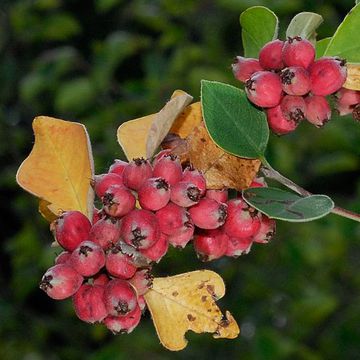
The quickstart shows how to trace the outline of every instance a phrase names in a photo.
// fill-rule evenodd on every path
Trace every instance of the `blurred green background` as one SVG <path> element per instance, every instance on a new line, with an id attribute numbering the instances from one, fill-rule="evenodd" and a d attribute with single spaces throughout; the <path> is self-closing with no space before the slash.
<path id="1" fill-rule="evenodd" d="M 200 79 L 218 80 L 238 85 L 232 77 L 230 65 L 234 56 L 242 53 L 239 20 L 240 12 L 252 5 L 266 5 L 279 15 L 282 35 L 291 17 L 302 10 L 321 13 L 326 22 L 319 28 L 319 39 L 331 35 L 355 1 L 272 0 L 264 1 L 228 0 L 134 0 L 130 1 L 112 0 L 73 1 L 59 0 L 0 0 L 0 163 L 1 221 L 2 243 L 0 255 L 0 359 L 6 359 L 232 359 L 360 359 L 360 226 L 354 222 L 331 215 L 315 222 L 297 225 L 278 223 L 278 232 L 272 243 L 266 246 L 255 245 L 249 255 L 234 259 L 224 259 L 208 264 L 198 262 L 191 245 L 183 251 L 172 250 L 155 269 L 155 275 L 170 275 L 202 268 L 213 269 L 222 275 L 227 285 L 227 294 L 220 302 L 223 309 L 229 309 L 241 325 L 242 333 L 237 340 L 213 340 L 209 334 L 197 335 L 188 332 L 189 345 L 183 352 L 171 353 L 160 345 L 148 313 L 131 335 L 114 336 L 99 325 L 93 326 L 83 323 L 76 318 L 70 301 L 55 302 L 38 289 L 38 281 L 53 261 L 56 251 L 49 246 L 52 240 L 47 224 L 37 212 L 37 201 L 18 187 L 14 179 L 17 168 L 30 151 L 34 140 L 31 125 L 33 117 L 40 114 L 83 122 L 88 129 L 92 142 L 97 174 L 105 171 L 114 159 L 123 156 L 114 136 L 117 127 L 124 121 L 158 111 L 176 88 L 184 89 L 198 99 Z M 360 212 L 360 126 L 348 117 L 334 118 L 322 131 L 303 123 L 294 134 L 281 138 L 271 136 L 268 157 L 273 166 L 312 192 L 329 194 L 341 206 Z"/>

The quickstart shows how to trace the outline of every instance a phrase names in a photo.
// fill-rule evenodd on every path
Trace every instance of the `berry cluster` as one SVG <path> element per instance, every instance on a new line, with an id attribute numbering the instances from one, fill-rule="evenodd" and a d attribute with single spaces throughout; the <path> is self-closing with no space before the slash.
<path id="1" fill-rule="evenodd" d="M 249 100 L 256 105 L 266 109 L 267 118 L 269 126 L 274 133 L 281 135 L 294 131 L 302 120 L 306 119 L 318 128 L 322 126 L 331 118 L 331 109 L 326 97 L 340 89 L 346 80 L 347 72 L 344 60 L 334 57 L 324 57 L 315 61 L 315 49 L 311 42 L 298 36 L 282 41 L 278 39 L 268 43 L 260 50 L 259 59 L 249 58 L 238 56 L 232 66 L 233 72 L 236 78 L 245 84 L 245 90 Z"/>
<path id="2" fill-rule="evenodd" d="M 335 95 L 335 106 L 340 116 L 351 114 L 355 120 L 360 120 L 360 91 L 345 89 L 347 88 L 341 88 Z"/>
<path id="3" fill-rule="evenodd" d="M 177 248 L 184 248 L 192 239 L 196 252 L 201 260 L 208 261 L 225 256 L 238 256 L 249 252 L 253 242 L 267 243 L 275 232 L 275 221 L 261 214 L 246 203 L 241 196 L 228 200 L 228 189 L 216 190 L 207 189 L 205 178 L 200 171 L 190 167 L 183 168 L 179 158 L 171 154 L 170 150 L 164 150 L 157 155 L 152 163 L 144 159 L 135 159 L 129 163 L 116 159 L 107 173 L 95 176 L 92 183 L 95 193 L 102 203 L 102 210 L 95 209 L 92 224 L 86 216 L 77 211 L 66 211 L 50 225 L 56 241 L 64 250 L 55 260 L 55 265 L 45 273 L 39 285 L 52 299 L 63 299 L 72 297 L 76 314 L 82 320 L 90 323 L 101 322 L 114 333 L 131 332 L 139 323 L 145 304 L 143 296 L 152 284 L 151 264 L 159 261 L 167 252 L 169 244 Z M 266 186 L 260 179 L 251 183 L 253 187 Z"/>

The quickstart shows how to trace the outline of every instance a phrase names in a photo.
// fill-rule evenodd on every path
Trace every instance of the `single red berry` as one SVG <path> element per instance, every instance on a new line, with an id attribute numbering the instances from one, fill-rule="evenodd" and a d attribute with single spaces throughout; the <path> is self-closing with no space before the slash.
<path id="1" fill-rule="evenodd" d="M 153 174 L 154 177 L 160 177 L 164 179 L 172 186 L 181 180 L 182 174 L 182 169 L 179 157 L 169 154 L 158 159 L 154 165 Z"/>
<path id="2" fill-rule="evenodd" d="M 141 308 L 137 305 L 135 309 L 123 316 L 109 316 L 105 318 L 103 322 L 106 327 L 114 334 L 128 334 L 132 332 L 136 327 L 139 323 L 141 319 Z"/>
<path id="3" fill-rule="evenodd" d="M 232 65 L 232 70 L 235 77 L 235 78 L 244 83 L 248 80 L 253 73 L 263 70 L 263 69 L 260 64 L 258 59 L 241 57 L 242 56 L 237 56 L 234 61 Z"/>
<path id="4" fill-rule="evenodd" d="M 277 38 L 276 40 L 269 42 L 263 46 L 259 53 L 259 62 L 262 68 L 266 70 L 280 70 L 284 68 L 284 64 L 282 58 L 282 50 L 285 43 Z"/>
<path id="5" fill-rule="evenodd" d="M 275 134 L 280 135 L 284 135 L 289 133 L 295 130 L 297 127 L 299 123 L 286 117 L 285 116 L 282 110 L 280 105 L 277 106 L 272 108 L 267 109 L 266 112 L 268 124 L 270 128 Z"/>
<path id="6" fill-rule="evenodd" d="M 78 273 L 82 275 L 87 277 L 95 275 L 105 264 L 105 254 L 101 246 L 93 242 L 89 241 L 84 241 L 74 250 L 70 258 L 69 263 Z"/>
<path id="7" fill-rule="evenodd" d="M 94 178 L 91 183 L 97 196 L 100 198 L 102 198 L 107 190 L 108 190 L 110 186 L 115 185 L 123 185 L 123 177 L 115 173 L 107 173 L 105 174 L 95 175 Z"/>
<path id="8" fill-rule="evenodd" d="M 180 181 L 174 185 L 171 190 L 171 195 L 170 197 L 172 202 L 182 207 L 189 207 L 199 202 L 201 196 L 201 192 L 199 188 L 190 182 Z"/>
<path id="9" fill-rule="evenodd" d="M 151 261 L 155 262 L 159 262 L 163 256 L 165 256 L 168 250 L 169 243 L 168 240 L 168 235 L 164 234 L 165 233 L 160 233 L 159 239 L 150 247 L 145 249 L 139 249 L 139 252 L 146 258 Z"/>
<path id="10" fill-rule="evenodd" d="M 313 63 L 309 69 L 310 74 L 311 86 L 311 91 L 314 95 L 325 96 L 329 95 L 339 90 L 345 82 L 347 74 L 346 61 L 339 58 L 333 57 L 323 57 Z"/>
<path id="11" fill-rule="evenodd" d="M 306 69 L 314 62 L 315 56 L 315 49 L 311 42 L 305 39 L 303 39 L 299 36 L 294 37 L 288 37 L 284 44 L 282 52 L 282 59 L 285 65 L 289 67 L 292 66 L 298 66 L 302 67 Z"/>
<path id="12" fill-rule="evenodd" d="M 306 107 L 305 101 L 304 101 L 303 97 L 299 96 L 289 95 L 285 95 L 281 101 L 280 106 L 284 115 L 289 121 L 293 121 L 297 123 L 299 123 L 303 120 L 305 119 Z"/>
<path id="13" fill-rule="evenodd" d="M 168 241 L 173 247 L 178 248 L 184 248 L 187 244 L 193 237 L 194 231 L 195 230 L 194 225 L 190 217 L 191 216 L 188 216 L 188 220 L 184 223 L 182 227 L 176 230 L 175 232 L 168 236 Z"/>
<path id="14" fill-rule="evenodd" d="M 47 270 L 42 279 L 39 285 L 40 289 L 46 292 L 48 296 L 54 299 L 59 300 L 65 299 L 71 296 L 77 292 L 83 281 L 83 277 L 72 267 L 67 263 L 65 264 L 59 264 L 55 265 Z"/>
<path id="15" fill-rule="evenodd" d="M 121 223 L 119 219 L 112 217 L 107 216 L 102 218 L 93 225 L 90 231 L 89 236 L 89 240 L 101 246 L 105 250 L 106 250 L 119 241 L 121 233 Z"/>
<path id="16" fill-rule="evenodd" d="M 127 281 L 120 279 L 113 279 L 107 283 L 105 287 L 104 298 L 105 305 L 109 315 L 118 316 L 122 316 L 127 314 L 135 309 L 137 305 L 137 298 L 135 290 Z"/>
<path id="17" fill-rule="evenodd" d="M 152 167 L 148 160 L 146 160 L 143 158 L 136 158 L 127 165 L 123 172 L 123 179 L 124 185 L 131 189 L 135 190 L 139 190 L 140 188 L 147 179 L 153 176 L 153 172 Z"/>
<path id="18" fill-rule="evenodd" d="M 65 251 L 61 252 L 55 259 L 55 264 L 62 264 L 67 262 L 71 256 L 71 252 Z"/>
<path id="19" fill-rule="evenodd" d="M 296 66 L 291 67 L 287 67 L 281 71 L 280 76 L 282 84 L 282 88 L 285 93 L 292 95 L 303 95 L 307 94 L 310 90 L 311 85 L 310 78 L 308 71 L 302 67 Z"/>
<path id="20" fill-rule="evenodd" d="M 170 199 L 170 186 L 168 182 L 164 179 L 160 177 L 155 178 L 150 178 L 146 180 L 138 192 L 138 198 L 141 208 L 149 210 L 156 211 L 166 206 Z"/>
<path id="21" fill-rule="evenodd" d="M 360 91 L 352 90 L 344 88 L 341 88 L 335 95 L 336 100 L 337 104 L 346 105 L 356 105 L 360 103 Z"/>
<path id="22" fill-rule="evenodd" d="M 226 202 L 228 199 L 228 191 L 225 187 L 224 189 L 208 189 L 206 192 L 205 197 L 208 198 L 213 199 L 219 202 L 226 203 Z"/>
<path id="23" fill-rule="evenodd" d="M 114 173 L 118 175 L 122 176 L 122 174 L 125 168 L 128 164 L 127 162 L 122 160 L 116 159 L 115 159 L 113 163 L 110 167 L 108 172 L 110 173 Z"/>
<path id="24" fill-rule="evenodd" d="M 101 272 L 97 274 L 93 277 L 93 285 L 106 285 L 110 280 L 109 276 L 105 273 L 101 273 Z"/>
<path id="25" fill-rule="evenodd" d="M 312 95 L 305 97 L 306 108 L 306 112 L 305 116 L 308 121 L 317 127 L 322 127 L 325 123 L 329 121 L 331 117 L 331 110 L 330 106 L 325 97 L 321 96 Z"/>
<path id="26" fill-rule="evenodd" d="M 195 185 L 200 191 L 201 196 L 205 195 L 206 189 L 206 180 L 204 176 L 199 170 L 195 169 L 192 167 L 186 167 L 183 172 L 181 181 L 185 182 L 189 182 Z"/>
<path id="27" fill-rule="evenodd" d="M 253 242 L 260 243 L 268 243 L 274 235 L 276 231 L 276 221 L 261 213 L 261 217 L 260 221 L 261 223 L 260 228 L 256 235 L 252 238 Z"/>
<path id="28" fill-rule="evenodd" d="M 104 294 L 104 286 L 98 285 L 83 284 L 79 289 L 73 296 L 72 300 L 76 315 L 83 321 L 90 323 L 100 322 L 108 315 L 103 298 Z"/>
<path id="29" fill-rule="evenodd" d="M 196 226 L 202 229 L 216 229 L 224 224 L 227 216 L 227 205 L 223 203 L 220 203 L 215 200 L 207 198 L 203 198 L 195 205 L 189 209 L 189 213 L 192 220 Z"/>
<path id="30" fill-rule="evenodd" d="M 335 107 L 337 112 L 340 116 L 344 116 L 347 115 L 352 114 L 353 110 L 354 110 L 354 106 L 352 105 L 335 104 Z"/>
<path id="31" fill-rule="evenodd" d="M 160 230 L 159 223 L 157 218 L 151 211 L 142 209 L 134 209 L 122 219 L 121 230 L 122 237 L 125 242 L 129 245 L 133 246 L 137 249 L 146 249 L 152 246 L 159 239 L 160 235 Z"/>
<path id="32" fill-rule="evenodd" d="M 210 261 L 221 257 L 227 252 L 229 238 L 222 230 L 218 229 L 208 230 L 201 231 L 195 234 L 194 239 L 194 248 L 198 256 L 201 261 Z"/>
<path id="33" fill-rule="evenodd" d="M 106 269 L 111 275 L 124 280 L 129 279 L 134 275 L 137 269 L 131 256 L 126 254 L 122 253 L 120 246 L 114 245 L 106 255 Z"/>
<path id="34" fill-rule="evenodd" d="M 171 235 L 183 227 L 183 226 L 188 220 L 188 212 L 183 208 L 175 204 L 170 202 L 163 208 L 157 211 L 155 215 L 158 220 L 160 229 L 164 234 Z"/>
<path id="35" fill-rule="evenodd" d="M 228 247 L 225 255 L 231 257 L 237 257 L 244 254 L 248 254 L 250 252 L 253 241 L 251 237 L 246 238 L 242 238 L 230 237 L 228 243 Z"/>
<path id="36" fill-rule="evenodd" d="M 51 223 L 50 228 L 54 235 L 57 241 L 65 250 L 72 251 L 83 241 L 88 239 L 91 226 L 89 219 L 85 215 L 78 211 L 65 211 L 53 222 Z"/>
<path id="37" fill-rule="evenodd" d="M 144 295 L 152 286 L 153 281 L 153 277 L 150 271 L 150 269 L 142 269 L 137 271 L 134 275 L 129 281 L 131 284 L 135 289 L 138 296 Z"/>
<path id="38" fill-rule="evenodd" d="M 280 76 L 278 74 L 268 71 L 259 71 L 255 73 L 246 81 L 245 90 L 248 98 L 251 102 L 260 107 L 268 108 L 276 106 L 280 103 L 282 96 L 282 89 Z"/>
<path id="39" fill-rule="evenodd" d="M 111 185 L 107 190 L 102 198 L 102 201 L 104 205 L 104 210 L 109 216 L 116 217 L 121 217 L 125 215 L 135 208 L 136 201 L 135 197 L 129 189 L 124 186 L 120 185 Z"/>

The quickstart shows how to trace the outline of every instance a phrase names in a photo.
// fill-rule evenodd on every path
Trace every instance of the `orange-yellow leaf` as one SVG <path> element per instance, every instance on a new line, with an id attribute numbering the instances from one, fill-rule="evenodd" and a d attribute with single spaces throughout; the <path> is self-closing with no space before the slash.
<path id="1" fill-rule="evenodd" d="M 360 91 L 360 64 L 356 63 L 348 63 L 347 66 L 347 76 L 345 84 L 342 86 L 348 89 Z"/>
<path id="2" fill-rule="evenodd" d="M 217 273 L 206 270 L 200 270 L 186 273 L 175 276 L 154 279 L 152 288 L 145 295 L 145 299 L 152 316 L 153 321 L 159 338 L 163 346 L 170 350 L 175 351 L 181 350 L 186 347 L 187 341 L 184 334 L 189 330 L 199 333 L 207 332 L 212 333 L 215 338 L 227 338 L 232 339 L 237 337 L 240 331 L 236 322 L 228 311 L 224 316 L 214 301 L 223 297 L 225 293 L 225 286 L 223 280 Z"/>
<path id="3" fill-rule="evenodd" d="M 39 116 L 34 119 L 33 126 L 35 137 L 35 143 L 30 154 L 19 167 L 16 178 L 18 184 L 27 191 L 41 199 L 39 209 L 43 216 L 50 221 L 62 211 L 69 210 L 79 210 L 91 219 L 93 208 L 93 191 L 90 185 L 90 181 L 93 177 L 93 161 L 90 142 L 85 127 L 81 123 L 70 122 L 45 116 Z"/>

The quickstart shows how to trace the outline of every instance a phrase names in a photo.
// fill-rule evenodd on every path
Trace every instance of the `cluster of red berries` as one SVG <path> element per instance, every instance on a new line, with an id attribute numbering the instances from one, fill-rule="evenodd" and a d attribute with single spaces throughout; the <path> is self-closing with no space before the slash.
<path id="1" fill-rule="evenodd" d="M 315 49 L 311 42 L 298 36 L 282 41 L 278 39 L 268 43 L 260 50 L 259 59 L 249 58 L 238 56 L 232 66 L 233 72 L 236 78 L 245 84 L 245 90 L 249 100 L 256 105 L 266 109 L 267 118 L 269 126 L 274 133 L 281 135 L 294 131 L 302 120 L 306 119 L 318 128 L 322 126 L 331 118 L 331 109 L 326 97 L 340 89 L 346 80 L 347 72 L 345 61 L 336 57 L 323 57 L 315 61 Z"/>
<path id="2" fill-rule="evenodd" d="M 143 296 L 152 284 L 150 269 L 152 262 L 158 262 L 166 253 L 170 244 L 178 248 L 184 248 L 192 239 L 196 252 L 201 260 L 208 261 L 225 256 L 237 256 L 249 252 L 253 242 L 267 243 L 275 232 L 275 221 L 263 215 L 251 207 L 240 197 L 228 200 L 228 190 L 208 190 L 205 178 L 200 171 L 189 167 L 183 168 L 179 158 L 171 154 L 169 150 L 164 150 L 157 155 L 152 163 L 144 159 L 135 159 L 129 163 L 116 159 L 108 173 L 96 175 L 92 181 L 92 185 L 97 196 L 102 202 L 102 210 L 95 209 L 91 223 L 85 215 L 77 211 L 65 211 L 51 225 L 51 229 L 59 245 L 65 250 L 55 260 L 55 265 L 45 273 L 39 287 L 54 299 L 64 299 L 72 296 L 75 311 L 80 319 L 90 323 L 101 322 L 114 333 L 131 332 L 139 323 L 145 304 Z M 253 182 L 251 186 L 266 186 L 259 180 Z"/>

